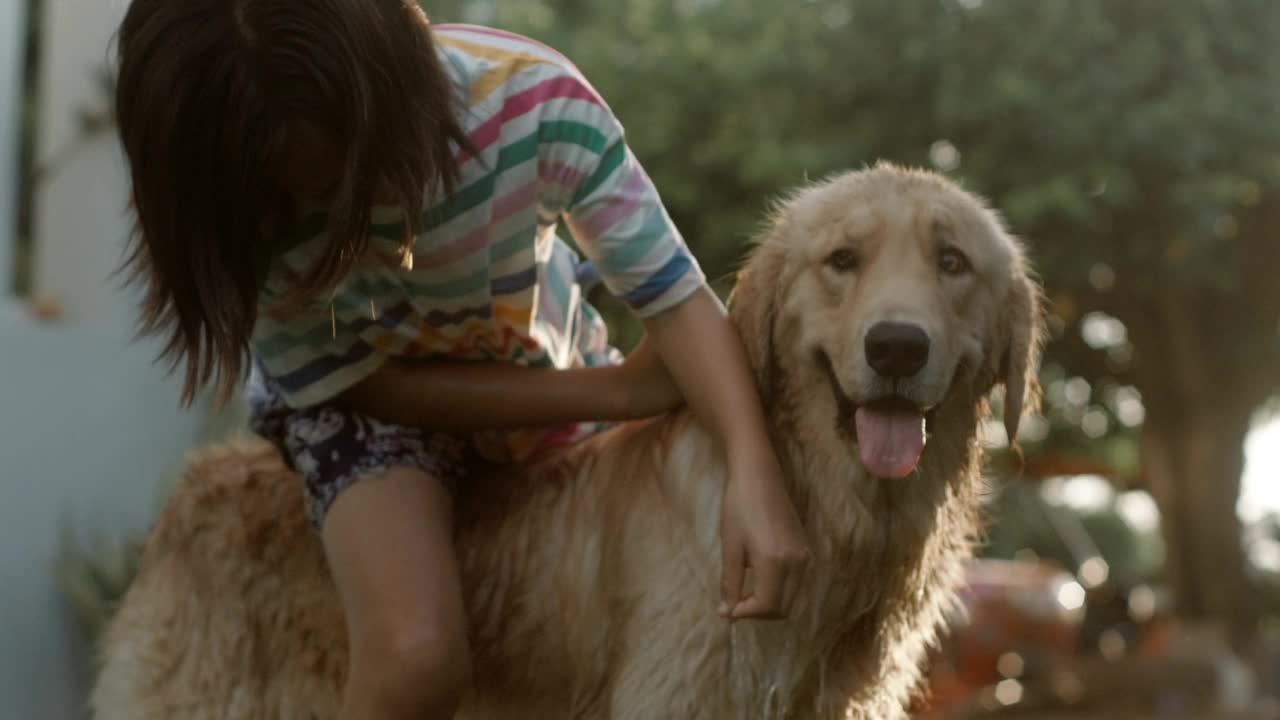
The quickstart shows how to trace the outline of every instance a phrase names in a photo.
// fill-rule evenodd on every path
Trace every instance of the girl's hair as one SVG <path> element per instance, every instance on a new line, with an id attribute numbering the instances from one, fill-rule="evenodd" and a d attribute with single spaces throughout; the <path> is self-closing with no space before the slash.
<path id="1" fill-rule="evenodd" d="M 280 180 L 290 144 L 304 129 L 332 143 L 341 170 L 329 209 L 329 239 L 320 258 L 295 281 L 293 299 L 309 297 L 333 287 L 367 250 L 373 191 L 380 183 L 393 191 L 405 213 L 405 252 L 419 229 L 426 196 L 454 190 L 458 178 L 453 146 L 471 148 L 458 119 L 457 98 L 435 49 L 425 15 L 413 0 L 132 0 L 119 31 L 116 107 L 119 130 L 131 173 L 135 234 L 124 266 L 145 285 L 141 332 L 166 337 L 161 357 L 185 368 L 184 405 L 213 380 L 225 401 L 250 369 L 250 339 L 257 316 L 259 283 L 273 257 L 272 243 L 296 225 L 298 211 Z"/>

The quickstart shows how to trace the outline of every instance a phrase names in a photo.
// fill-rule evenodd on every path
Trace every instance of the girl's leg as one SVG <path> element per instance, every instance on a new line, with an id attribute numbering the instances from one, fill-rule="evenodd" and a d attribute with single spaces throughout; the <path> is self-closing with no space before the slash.
<path id="1" fill-rule="evenodd" d="M 350 647 L 350 668 L 339 720 L 445 720 L 452 718 L 469 681 L 470 663 L 463 598 L 452 538 L 452 499 L 444 484 L 422 470 L 408 467 L 395 467 L 352 484 L 336 497 L 323 518 L 322 533 L 328 559 L 344 608 Z"/>

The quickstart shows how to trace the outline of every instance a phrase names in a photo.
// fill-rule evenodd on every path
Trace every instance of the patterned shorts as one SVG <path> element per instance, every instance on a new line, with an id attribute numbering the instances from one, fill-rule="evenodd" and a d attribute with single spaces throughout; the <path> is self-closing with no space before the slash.
<path id="1" fill-rule="evenodd" d="M 420 469 L 443 483 L 452 492 L 469 471 L 483 462 L 468 438 L 382 422 L 332 405 L 323 405 L 299 410 L 288 407 L 276 384 L 255 368 L 249 383 L 250 430 L 277 445 L 286 460 L 304 478 L 307 514 L 314 528 L 319 529 L 326 513 L 338 495 L 360 479 L 399 466 Z"/>

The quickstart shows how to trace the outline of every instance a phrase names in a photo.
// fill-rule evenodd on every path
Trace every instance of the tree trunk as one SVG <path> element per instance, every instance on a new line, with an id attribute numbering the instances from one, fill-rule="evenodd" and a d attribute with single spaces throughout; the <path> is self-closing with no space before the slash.
<path id="1" fill-rule="evenodd" d="M 1237 650 L 1245 650 L 1253 640 L 1260 611 L 1247 574 L 1241 525 L 1237 512 L 1244 463 L 1244 445 L 1256 407 L 1266 396 L 1239 358 L 1212 341 L 1222 320 L 1210 302 L 1194 293 L 1170 287 L 1161 294 L 1141 322 L 1130 323 L 1139 355 L 1139 385 L 1147 411 L 1142 432 L 1142 470 L 1161 514 L 1161 527 L 1166 549 L 1165 574 L 1181 616 L 1195 620 L 1212 620 L 1221 623 Z"/>
<path id="2" fill-rule="evenodd" d="M 1162 531 L 1166 549 L 1165 573 L 1180 613 L 1188 619 L 1221 621 L 1238 649 L 1245 649 L 1252 637 L 1259 614 L 1246 572 L 1241 523 L 1236 512 L 1244 463 L 1244 445 L 1253 409 L 1224 405 L 1195 407 L 1165 400 L 1147 403 L 1149 410 L 1142 437 L 1144 472 L 1161 513 Z"/>

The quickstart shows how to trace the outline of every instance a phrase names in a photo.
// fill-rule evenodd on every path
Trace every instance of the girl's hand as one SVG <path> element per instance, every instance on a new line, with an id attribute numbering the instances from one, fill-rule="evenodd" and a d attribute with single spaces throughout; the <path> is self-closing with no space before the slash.
<path id="1" fill-rule="evenodd" d="M 719 441 L 727 462 L 728 475 L 724 490 L 721 523 L 723 563 L 721 581 L 721 613 L 731 618 L 779 618 L 786 615 L 801 580 L 801 569 L 807 564 L 808 544 L 769 436 L 768 426 L 744 345 L 717 297 L 705 286 L 682 303 L 646 320 L 645 326 L 698 418 Z"/>
<path id="2" fill-rule="evenodd" d="M 668 371 L 652 341 L 646 336 L 627 358 L 619 369 L 618 380 L 623 416 L 630 418 L 642 418 L 658 415 L 683 405 L 685 400 L 674 380 Z"/>
<path id="3" fill-rule="evenodd" d="M 728 452 L 729 469 L 722 510 L 721 536 L 723 557 L 720 614 L 731 619 L 749 618 L 778 619 L 788 615 L 809 556 L 808 544 L 793 504 L 786 491 L 781 470 L 772 448 L 765 437 L 763 447 L 748 448 L 746 452 Z M 751 574 L 750 587 L 746 587 L 748 569 Z"/>

